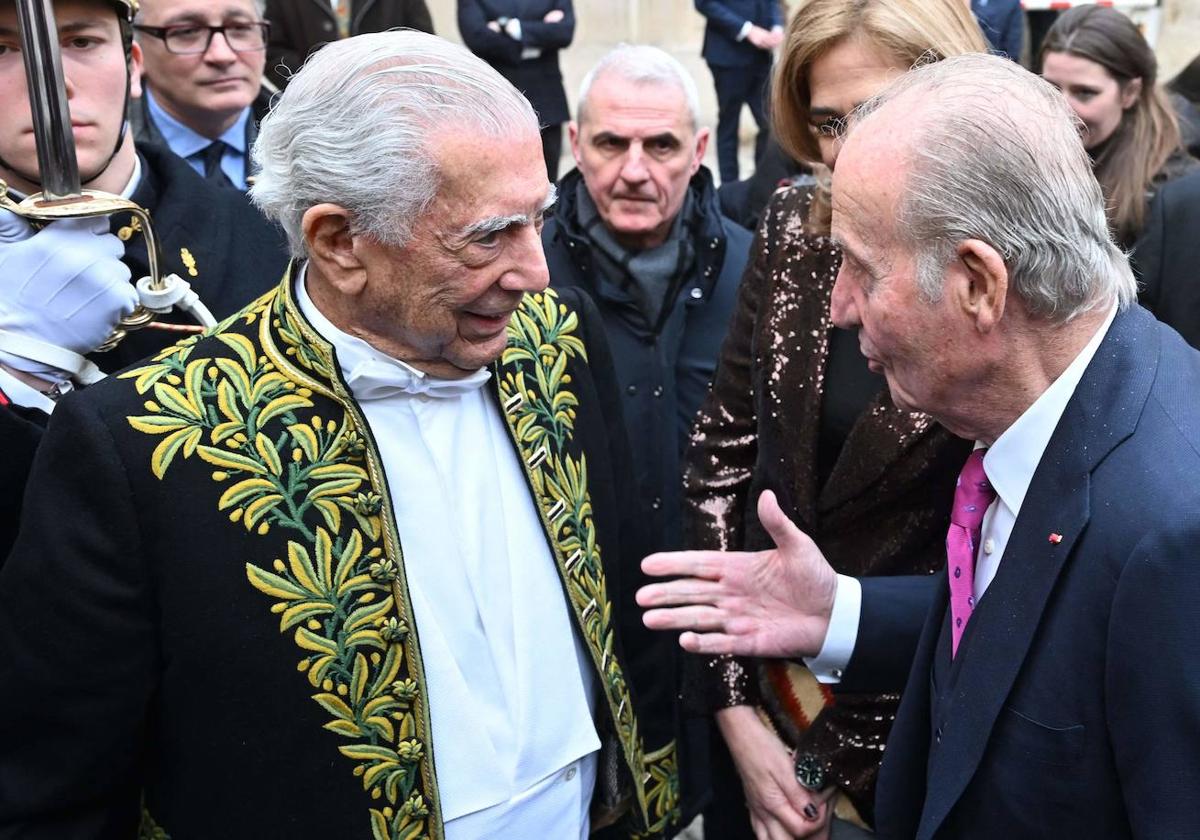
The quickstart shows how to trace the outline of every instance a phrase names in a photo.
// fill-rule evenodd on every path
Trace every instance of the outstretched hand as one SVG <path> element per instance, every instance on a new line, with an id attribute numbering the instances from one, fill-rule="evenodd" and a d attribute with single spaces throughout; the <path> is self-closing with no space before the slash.
<path id="1" fill-rule="evenodd" d="M 690 551 L 653 554 L 642 561 L 642 569 L 648 576 L 677 578 L 641 587 L 636 596 L 639 605 L 648 609 L 642 619 L 649 629 L 681 631 L 680 645 L 693 653 L 777 657 L 816 656 L 825 640 L 837 586 L 836 574 L 814 543 L 785 516 L 772 492 L 766 491 L 759 497 L 758 518 L 777 547 L 759 552 Z"/>

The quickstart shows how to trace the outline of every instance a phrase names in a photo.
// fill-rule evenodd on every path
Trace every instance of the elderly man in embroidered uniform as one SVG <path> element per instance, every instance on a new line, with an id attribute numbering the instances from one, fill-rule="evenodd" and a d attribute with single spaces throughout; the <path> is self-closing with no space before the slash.
<path id="1" fill-rule="evenodd" d="M 666 691 L 639 679 L 659 654 L 631 606 L 640 540 L 624 483 L 629 467 L 603 334 L 583 296 L 551 293 L 538 233 L 555 191 L 546 178 L 536 117 L 525 99 L 480 59 L 434 36 L 408 31 L 349 38 L 320 51 L 295 78 L 262 128 L 255 152 L 263 171 L 252 198 L 287 231 L 296 262 L 283 283 L 215 330 L 61 403 L 35 464 L 21 532 L 0 584 L 0 837 L 133 836 L 141 809 L 142 829 L 179 837 L 482 838 L 580 838 L 605 825 L 622 836 L 665 834 L 679 813 L 676 763 Z"/>

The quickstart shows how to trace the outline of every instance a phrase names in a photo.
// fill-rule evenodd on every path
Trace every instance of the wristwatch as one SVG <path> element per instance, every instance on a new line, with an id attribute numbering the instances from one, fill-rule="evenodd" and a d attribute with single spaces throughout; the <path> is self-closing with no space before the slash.
<path id="1" fill-rule="evenodd" d="M 810 791 L 819 791 L 824 789 L 827 785 L 828 770 L 825 763 L 817 756 L 810 752 L 797 752 L 794 761 L 795 776 L 799 784 Z"/>

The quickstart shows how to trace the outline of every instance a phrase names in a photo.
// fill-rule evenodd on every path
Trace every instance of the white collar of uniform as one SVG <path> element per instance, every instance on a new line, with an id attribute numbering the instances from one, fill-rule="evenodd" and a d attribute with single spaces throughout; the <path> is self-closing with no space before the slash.
<path id="1" fill-rule="evenodd" d="M 1083 349 L 1063 372 L 1012 425 L 1005 430 L 986 453 L 984 462 L 985 472 L 1001 500 L 1017 516 L 1037 467 L 1061 418 L 1083 375 L 1107 333 L 1117 313 L 1115 304 L 1101 325 Z M 983 443 L 977 442 L 976 448 L 982 447 Z"/>
<path id="2" fill-rule="evenodd" d="M 56 404 L 51 398 L 44 393 L 28 385 L 2 368 L 0 368 L 0 391 L 10 398 L 11 402 L 18 406 L 40 410 L 48 414 L 52 413 Z"/>
<path id="3" fill-rule="evenodd" d="M 317 332 L 333 346 L 341 371 L 352 394 L 359 401 L 378 399 L 399 395 L 425 395 L 439 398 L 456 396 L 477 390 L 492 376 L 487 368 L 482 368 L 461 379 L 444 379 L 433 377 L 400 360 L 378 351 L 368 343 L 339 329 L 322 314 L 308 295 L 306 289 L 307 264 L 301 267 L 295 285 L 295 296 L 300 310 Z"/>

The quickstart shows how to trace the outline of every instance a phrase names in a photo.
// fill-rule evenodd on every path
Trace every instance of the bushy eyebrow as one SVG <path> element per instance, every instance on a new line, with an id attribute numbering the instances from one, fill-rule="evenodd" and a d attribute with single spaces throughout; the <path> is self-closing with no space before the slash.
<path id="1" fill-rule="evenodd" d="M 516 214 L 488 217 L 471 223 L 451 236 L 460 243 L 475 237 L 501 231 L 513 225 L 527 225 L 532 224 L 546 212 L 557 201 L 557 188 L 551 184 L 539 210 L 532 218 L 529 214 Z"/>

